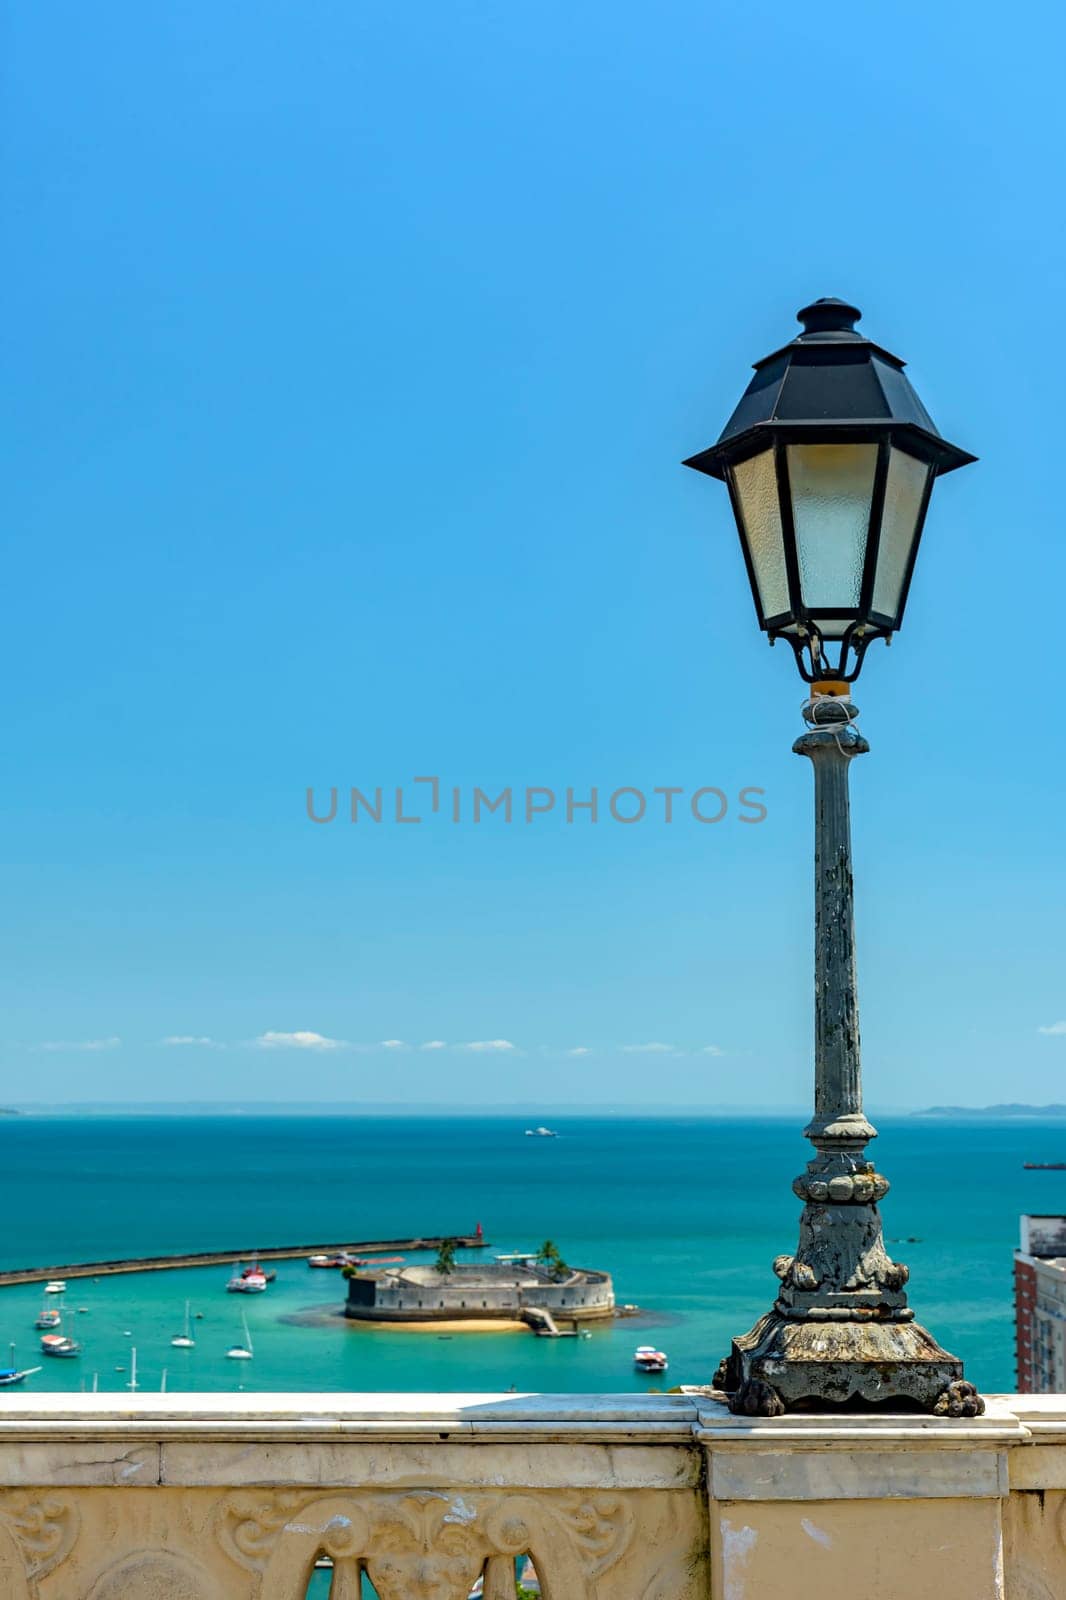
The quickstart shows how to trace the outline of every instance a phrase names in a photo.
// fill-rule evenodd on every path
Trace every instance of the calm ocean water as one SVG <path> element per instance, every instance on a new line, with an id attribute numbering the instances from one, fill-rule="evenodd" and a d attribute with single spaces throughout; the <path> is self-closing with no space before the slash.
<path id="1" fill-rule="evenodd" d="M 799 1206 L 788 1186 L 808 1156 L 798 1123 L 773 1120 L 565 1118 L 557 1140 L 527 1140 L 522 1118 L 245 1117 L 22 1118 L 0 1121 L 0 1201 L 7 1226 L 0 1241 L 0 1264 L 19 1266 L 209 1249 L 473 1230 L 478 1220 L 499 1251 L 528 1248 L 551 1236 L 570 1262 L 611 1270 L 619 1299 L 646 1307 L 647 1319 L 597 1328 L 589 1340 L 541 1341 L 528 1334 L 438 1336 L 353 1328 L 339 1318 L 311 1327 L 285 1320 L 314 1306 L 340 1307 L 344 1291 L 340 1276 L 285 1262 L 265 1296 L 229 1296 L 224 1267 L 71 1282 L 66 1326 L 84 1343 L 80 1361 L 51 1361 L 29 1384 L 43 1390 L 124 1387 L 134 1344 L 141 1387 L 186 1390 L 463 1390 L 628 1391 L 652 1386 L 631 1370 L 632 1346 L 651 1337 L 670 1354 L 669 1383 L 708 1381 L 731 1333 L 745 1330 L 775 1297 L 771 1258 L 794 1247 Z M 874 1150 L 893 1188 L 882 1208 L 888 1237 L 918 1236 L 920 1242 L 890 1246 L 911 1268 L 912 1305 L 983 1389 L 1013 1387 L 1011 1255 L 1022 1210 L 1066 1212 L 1066 1173 L 1023 1172 L 1022 1161 L 1066 1159 L 1066 1129 L 1030 1122 L 964 1124 L 885 1118 Z M 41 1286 L 0 1289 L 0 1361 L 13 1339 L 19 1365 L 35 1365 Z M 199 1314 L 192 1352 L 170 1348 L 188 1297 Z M 256 1360 L 228 1363 L 223 1352 L 240 1337 L 240 1312 L 248 1314 Z"/>

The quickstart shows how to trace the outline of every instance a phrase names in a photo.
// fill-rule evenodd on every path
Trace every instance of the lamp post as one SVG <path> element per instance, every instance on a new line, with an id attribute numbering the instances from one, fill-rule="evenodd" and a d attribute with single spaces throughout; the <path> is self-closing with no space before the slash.
<path id="1" fill-rule="evenodd" d="M 755 366 L 754 377 L 716 444 L 684 463 L 727 483 L 761 628 L 788 642 L 811 693 L 802 713 L 808 727 L 792 748 L 812 761 L 815 789 L 815 1107 L 805 1132 L 815 1156 L 792 1187 L 804 1204 L 797 1252 L 774 1260 L 780 1288 L 773 1306 L 748 1333 L 735 1339 L 714 1380 L 735 1413 L 771 1416 L 800 1408 L 919 1409 L 955 1416 L 976 1416 L 985 1405 L 954 1359 L 915 1321 L 905 1293 L 909 1270 L 886 1253 L 878 1204 L 890 1187 L 865 1153 L 876 1132 L 863 1113 L 855 961 L 848 774 L 851 761 L 870 747 L 856 729 L 850 690 L 870 642 L 899 630 L 934 479 L 976 459 L 941 437 L 906 377 L 902 362 L 856 331 L 857 308 L 825 298 L 799 312 L 803 333 Z"/>

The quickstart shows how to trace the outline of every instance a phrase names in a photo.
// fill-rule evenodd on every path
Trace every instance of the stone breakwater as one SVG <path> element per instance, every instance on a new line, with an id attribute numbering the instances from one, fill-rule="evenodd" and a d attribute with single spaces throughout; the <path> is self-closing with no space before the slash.
<path id="1" fill-rule="evenodd" d="M 460 1249 L 484 1248 L 487 1242 L 482 1236 L 441 1235 L 398 1239 L 333 1243 L 311 1243 L 254 1249 L 244 1248 L 60 1265 L 37 1266 L 0 1271 L 0 1287 L 59 1279 L 93 1278 L 121 1274 L 221 1265 L 240 1260 L 278 1261 L 316 1254 L 333 1255 L 344 1253 L 357 1256 L 439 1249 L 448 1238 Z"/>

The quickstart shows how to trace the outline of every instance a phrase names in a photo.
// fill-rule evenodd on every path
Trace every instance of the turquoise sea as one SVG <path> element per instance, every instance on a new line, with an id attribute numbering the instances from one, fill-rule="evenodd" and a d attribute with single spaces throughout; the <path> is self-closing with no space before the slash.
<path id="1" fill-rule="evenodd" d="M 84 1344 L 78 1361 L 49 1361 L 27 1387 L 40 1390 L 120 1389 L 129 1381 L 130 1348 L 136 1345 L 140 1388 L 184 1390 L 452 1390 L 633 1391 L 654 1386 L 631 1370 L 633 1345 L 652 1339 L 670 1354 L 669 1384 L 708 1381 L 733 1332 L 744 1331 L 775 1297 L 772 1257 L 794 1247 L 799 1206 L 789 1186 L 808 1156 L 798 1121 L 586 1116 L 557 1119 L 558 1139 L 527 1139 L 522 1118 L 249 1117 L 17 1117 L 0 1121 L 0 1265 L 23 1266 L 222 1248 L 246 1252 L 276 1244 L 472 1231 L 479 1220 L 498 1251 L 530 1248 L 551 1236 L 571 1263 L 606 1268 L 614 1275 L 618 1300 L 640 1304 L 646 1316 L 595 1329 L 588 1340 L 544 1341 L 526 1333 L 438 1336 L 355 1328 L 336 1316 L 309 1327 L 288 1320 L 315 1307 L 340 1309 L 344 1287 L 339 1274 L 310 1270 L 303 1261 L 278 1263 L 278 1280 L 263 1296 L 227 1296 L 225 1266 L 70 1282 L 65 1327 Z M 889 1245 L 911 1268 L 911 1300 L 920 1316 L 986 1391 L 1013 1388 L 1011 1267 L 1021 1211 L 1066 1212 L 1066 1173 L 1024 1172 L 1022 1161 L 1066 1159 L 1066 1126 L 1017 1121 L 998 1124 L 884 1118 L 874 1152 L 894 1186 L 883 1206 L 886 1236 L 921 1241 Z M 0 1361 L 14 1340 L 18 1365 L 36 1364 L 40 1285 L 0 1289 Z M 223 1353 L 241 1337 L 240 1312 L 248 1314 L 255 1361 L 230 1363 Z M 172 1349 L 187 1297 L 197 1313 L 192 1352 Z"/>

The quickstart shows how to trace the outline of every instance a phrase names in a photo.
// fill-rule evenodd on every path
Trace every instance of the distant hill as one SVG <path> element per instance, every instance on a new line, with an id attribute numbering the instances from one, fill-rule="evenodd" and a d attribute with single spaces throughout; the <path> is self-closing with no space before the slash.
<path id="1" fill-rule="evenodd" d="M 1066 1105 L 1060 1104 L 1037 1106 L 1015 1103 L 1004 1103 L 985 1107 L 937 1106 L 912 1113 L 915 1117 L 950 1119 L 971 1119 L 998 1120 L 1008 1118 L 1046 1119 L 1066 1119 Z"/>

